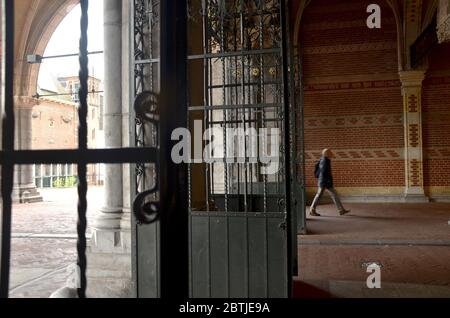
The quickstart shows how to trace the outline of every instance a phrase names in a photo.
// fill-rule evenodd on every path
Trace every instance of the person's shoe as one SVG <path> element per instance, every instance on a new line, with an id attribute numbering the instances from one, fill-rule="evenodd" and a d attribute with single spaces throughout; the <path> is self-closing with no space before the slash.
<path id="1" fill-rule="evenodd" d="M 347 210 L 346 209 L 339 211 L 339 214 L 342 215 L 348 214 L 350 211 L 351 210 Z"/>
<path id="2" fill-rule="evenodd" d="M 322 215 L 318 214 L 315 210 L 310 210 L 310 215 L 312 216 L 316 216 L 317 217 Z"/>

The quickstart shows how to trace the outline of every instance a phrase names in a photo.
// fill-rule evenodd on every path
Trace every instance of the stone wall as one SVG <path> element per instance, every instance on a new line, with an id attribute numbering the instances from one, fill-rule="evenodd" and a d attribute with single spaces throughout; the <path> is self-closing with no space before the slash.
<path id="1" fill-rule="evenodd" d="M 78 120 L 78 116 L 76 104 L 70 105 L 51 101 L 45 100 L 40 100 L 39 105 L 33 107 L 32 116 L 32 130 L 33 134 L 32 139 L 32 149 L 74 149 L 78 147 L 78 137 L 77 132 Z"/>

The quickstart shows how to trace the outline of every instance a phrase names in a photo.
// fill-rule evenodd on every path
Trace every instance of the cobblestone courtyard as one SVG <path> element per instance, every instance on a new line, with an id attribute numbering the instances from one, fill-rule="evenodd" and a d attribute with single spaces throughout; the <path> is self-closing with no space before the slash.
<path id="1" fill-rule="evenodd" d="M 68 266 L 76 262 L 77 188 L 68 189 L 45 189 L 40 191 L 45 201 L 40 203 L 15 205 L 13 209 L 12 251 L 10 297 L 29 297 L 34 298 L 49 297 L 52 292 L 64 286 L 68 275 Z M 88 194 L 88 223 L 92 225 L 92 221 L 103 202 L 103 187 L 90 187 Z M 88 225 L 87 237 L 90 237 L 91 229 Z"/>

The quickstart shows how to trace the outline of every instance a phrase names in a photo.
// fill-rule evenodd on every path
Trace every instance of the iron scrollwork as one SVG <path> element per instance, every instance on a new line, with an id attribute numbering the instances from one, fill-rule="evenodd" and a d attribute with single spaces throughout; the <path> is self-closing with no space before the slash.
<path id="1" fill-rule="evenodd" d="M 137 96 L 135 100 L 134 107 L 137 118 L 143 122 L 148 122 L 157 125 L 159 121 L 159 115 L 158 98 L 157 94 L 148 91 L 144 91 Z"/>
<path id="2" fill-rule="evenodd" d="M 156 184 L 153 188 L 139 193 L 134 200 L 133 205 L 133 211 L 138 224 L 151 224 L 157 221 L 160 215 L 160 207 L 159 203 L 152 199 L 158 191 Z M 157 127 L 159 123 L 159 106 L 157 94 L 147 91 L 145 91 L 137 95 L 134 104 L 134 109 L 136 114 L 136 118 L 143 123 L 151 123 Z"/>
<path id="3" fill-rule="evenodd" d="M 138 194 L 135 199 L 133 203 L 133 211 L 138 224 L 142 225 L 143 224 L 151 224 L 159 220 L 160 212 L 160 207 L 159 202 L 147 201 L 145 200 L 149 197 L 157 192 L 156 186 L 155 188 L 143 192 Z"/>

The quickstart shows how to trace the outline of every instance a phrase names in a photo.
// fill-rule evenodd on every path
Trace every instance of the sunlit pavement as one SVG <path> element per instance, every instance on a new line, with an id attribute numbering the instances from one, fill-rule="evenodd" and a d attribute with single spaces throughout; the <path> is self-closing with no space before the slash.
<path id="1" fill-rule="evenodd" d="M 69 273 L 68 267 L 77 262 L 76 245 L 77 201 L 78 197 L 76 188 L 68 189 L 50 189 L 40 190 L 45 202 L 38 203 L 14 205 L 13 210 L 12 242 L 11 263 L 10 297 L 48 298 L 51 293 L 64 286 Z M 103 203 L 103 187 L 90 187 L 88 194 L 88 224 L 92 224 L 93 219 Z M 91 230 L 88 226 L 87 237 L 90 237 Z"/>

